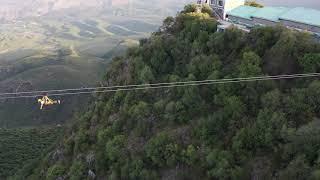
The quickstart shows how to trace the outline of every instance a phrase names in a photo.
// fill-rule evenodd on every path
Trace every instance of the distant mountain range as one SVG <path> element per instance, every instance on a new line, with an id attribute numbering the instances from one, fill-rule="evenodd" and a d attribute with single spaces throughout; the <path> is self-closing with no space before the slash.
<path id="1" fill-rule="evenodd" d="M 168 8 L 180 7 L 189 2 L 192 2 L 192 0 L 164 0 L 160 1 L 156 0 L 151 0 L 147 1 L 143 0 L 0 0 L 0 20 L 5 21 L 9 21 L 19 19 L 26 17 L 40 16 L 45 15 L 49 13 L 61 10 L 69 9 L 73 9 L 82 10 L 90 8 L 104 9 L 109 8 L 120 6 L 126 7 L 127 6 L 138 6 L 142 4 L 147 4 L 151 6 L 159 8 L 159 7 Z"/>
<path id="2" fill-rule="evenodd" d="M 161 7 L 165 9 L 168 8 L 180 8 L 184 5 L 191 2 L 195 2 L 195 0 L 0 0 L 0 20 L 5 21 L 15 20 L 20 18 L 36 16 L 40 16 L 44 15 L 48 13 L 66 9 L 82 9 L 93 8 L 102 9 L 109 8 L 117 6 L 125 6 L 127 5 L 138 6 L 142 4 L 147 4 L 152 7 L 152 6 L 157 8 Z M 285 0 L 281 1 L 269 0 L 257 0 L 265 5 L 284 6 L 297 6 L 310 7 L 320 9 L 320 2 L 312 0 L 307 0 L 302 3 L 298 0 Z"/>
<path id="3" fill-rule="evenodd" d="M 4 0 L 0 1 L 1 6 L 0 7 L 0 18 L 3 20 L 12 20 L 25 17 L 28 16 L 40 16 L 48 13 L 54 11 L 63 9 L 76 8 L 85 8 L 96 7 L 103 8 L 108 6 L 111 2 L 111 0 L 89 0 L 91 1 L 83 0 L 23 0 L 25 1 L 19 0 Z"/>

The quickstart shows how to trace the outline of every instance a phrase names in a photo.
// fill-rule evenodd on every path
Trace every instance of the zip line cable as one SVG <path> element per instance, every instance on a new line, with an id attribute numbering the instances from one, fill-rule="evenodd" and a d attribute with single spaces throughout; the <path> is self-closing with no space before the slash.
<path id="1" fill-rule="evenodd" d="M 222 79 L 213 80 L 195 81 L 177 82 L 167 83 L 145 84 L 137 85 L 115 86 L 104 87 L 90 88 L 69 89 L 61 90 L 39 91 L 28 92 L 14 93 L 8 93 L 0 94 L 0 96 L 6 94 L 15 95 L 26 94 L 30 94 L 34 93 L 35 95 L 10 96 L 8 97 L 0 97 L 0 100 L 10 99 L 29 98 L 34 98 L 39 97 L 44 95 L 35 93 L 43 93 L 56 92 L 58 93 L 48 94 L 48 96 L 62 96 L 73 95 L 84 94 L 101 93 L 114 92 L 123 91 L 146 90 L 153 89 L 172 88 L 177 87 L 198 86 L 205 85 L 220 84 L 237 83 L 244 82 L 265 81 L 270 80 L 293 79 L 298 78 L 319 77 L 320 73 L 311 73 L 307 74 L 297 74 L 289 75 L 267 76 L 254 77 L 244 78 Z M 66 92 L 68 91 L 80 91 L 78 92 Z M 84 90 L 93 90 L 91 91 L 82 91 Z M 99 90 L 104 89 L 106 90 Z"/>
<path id="2" fill-rule="evenodd" d="M 32 93 L 37 93 L 42 92 L 40 93 L 59 92 L 75 90 L 93 90 L 95 91 L 81 92 L 63 93 L 51 94 L 48 95 L 52 96 L 73 95 L 78 94 L 87 94 L 92 93 L 107 92 L 111 92 L 129 90 L 140 90 L 147 89 L 164 88 L 177 87 L 195 85 L 221 84 L 221 83 L 244 82 L 272 80 L 289 79 L 299 78 L 316 77 L 320 76 L 320 73 L 313 73 L 309 74 L 301 74 L 289 75 L 267 76 L 256 77 L 242 78 L 224 79 L 214 80 L 194 81 L 178 82 L 166 83 L 146 84 L 136 85 L 114 86 L 105 87 L 89 88 L 70 89 L 62 90 L 39 91 L 24 92 L 20 93 L 12 93 L 10 94 L 17 95 L 25 93 L 31 94 Z M 19 96 L 7 97 L 2 98 L 4 99 L 8 98 L 31 97 L 36 97 L 43 96 L 43 94 L 38 94 L 40 95 Z M 103 91 L 98 89 L 111 89 L 109 90 L 105 90 Z M 113 89 L 115 88 L 125 88 L 123 89 Z M 130 87 L 134 87 L 130 89 L 126 88 Z M 149 87 L 151 86 L 156 86 L 154 87 Z M 2 95 L 1 93 L 0 96 Z"/>
<path id="3" fill-rule="evenodd" d="M 250 77 L 244 78 L 238 78 L 222 79 L 210 80 L 194 81 L 174 82 L 164 83 L 144 84 L 129 85 L 117 86 L 94 87 L 90 88 L 85 88 L 65 89 L 53 90 L 33 91 L 26 92 L 6 93 L 1 93 L 0 96 L 13 95 L 28 94 L 49 93 L 61 93 L 71 91 L 86 91 L 84 90 L 90 91 L 88 90 L 96 91 L 100 89 L 109 89 L 120 88 L 141 87 L 156 86 L 160 86 L 165 85 L 163 86 L 180 84 L 203 83 L 212 82 L 231 81 L 238 80 L 240 81 L 245 80 L 243 81 L 250 80 L 258 80 L 268 78 L 266 79 L 273 78 L 288 79 L 301 78 L 312 77 L 316 77 L 320 76 L 320 73 L 308 73 L 306 74 L 299 74 L 285 75 L 265 76 Z"/>

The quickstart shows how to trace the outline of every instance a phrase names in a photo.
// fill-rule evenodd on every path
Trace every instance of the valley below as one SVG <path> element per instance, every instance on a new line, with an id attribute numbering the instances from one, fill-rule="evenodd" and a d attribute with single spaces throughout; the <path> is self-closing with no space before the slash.
<path id="1" fill-rule="evenodd" d="M 72 9 L 55 11 L 40 17 L 26 17 L 20 20 L 14 20 L 3 23 L 0 27 L 0 93 L 7 93 L 56 89 L 77 88 L 97 86 L 110 60 L 114 57 L 123 53 L 129 47 L 135 46 L 139 44 L 139 39 L 144 38 L 149 36 L 151 32 L 156 31 L 164 14 L 154 15 L 154 8 L 149 11 L 140 7 L 135 9 L 135 15 L 129 14 L 128 10 L 125 6 L 124 8 L 113 8 L 101 9 L 87 8 L 86 11 Z M 43 116 L 39 110 L 35 99 L 1 100 L 0 109 L 0 127 L 19 127 L 41 125 L 50 125 L 59 124 L 64 122 L 71 117 L 75 110 L 73 107 L 89 97 L 66 97 L 61 106 L 48 110 L 49 115 Z M 20 113 L 12 114 L 13 109 Z"/>
<path id="2" fill-rule="evenodd" d="M 88 1 L 70 0 L 66 1 L 62 0 L 24 0 L 0 0 L 0 94 L 61 89 L 94 87 L 99 86 L 110 61 L 117 56 L 123 55 L 128 48 L 138 46 L 140 39 L 149 37 L 152 32 L 157 31 L 165 16 L 173 15 L 184 5 L 168 5 L 169 1 L 160 2 L 156 1 L 145 2 L 141 0 L 129 3 L 117 3 L 117 1 L 103 0 Z M 7 95 L 0 95 L 0 157 L 0 179 L 5 179 L 14 174 L 23 167 L 27 168 L 39 159 L 51 148 L 63 132 L 64 128 L 73 123 L 72 119 L 77 116 L 78 112 L 86 111 L 89 103 L 93 101 L 93 95 L 81 95 L 58 97 L 62 104 L 41 110 L 36 98 L 6 99 Z"/>

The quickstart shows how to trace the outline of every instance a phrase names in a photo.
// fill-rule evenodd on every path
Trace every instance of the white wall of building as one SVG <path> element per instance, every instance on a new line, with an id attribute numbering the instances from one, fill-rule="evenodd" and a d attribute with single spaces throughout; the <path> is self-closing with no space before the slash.
<path id="1" fill-rule="evenodd" d="M 217 13 L 221 16 L 221 18 L 225 19 L 227 12 L 240 6 L 245 4 L 245 0 L 203 0 L 199 1 L 199 0 L 196 2 L 206 3 L 212 7 L 215 11 Z"/>

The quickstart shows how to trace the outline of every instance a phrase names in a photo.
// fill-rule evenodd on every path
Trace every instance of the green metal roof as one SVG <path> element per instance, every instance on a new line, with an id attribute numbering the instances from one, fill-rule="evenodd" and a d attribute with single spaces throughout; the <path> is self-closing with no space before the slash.
<path id="1" fill-rule="evenodd" d="M 251 20 L 251 18 L 252 14 L 256 12 L 256 11 L 261 8 L 258 8 L 250 6 L 246 6 L 242 5 L 244 6 L 240 6 L 232 10 L 227 13 L 229 15 L 243 18 Z"/>
<path id="2" fill-rule="evenodd" d="M 319 26 L 320 28 L 320 11 L 318 10 L 307 8 L 299 7 L 295 8 L 277 7 L 269 7 L 259 8 L 248 6 L 240 6 L 232 10 L 227 13 L 229 15 L 247 19 L 249 20 L 253 17 L 260 18 L 276 22 L 279 22 L 280 19 L 285 20 L 301 23 L 310 25 Z"/>
<path id="3" fill-rule="evenodd" d="M 280 16 L 279 19 L 287 20 L 295 22 L 307 24 L 311 25 L 318 26 L 320 27 L 320 11 L 313 9 L 298 7 L 290 10 Z"/>
<path id="4" fill-rule="evenodd" d="M 250 16 L 253 17 L 269 20 L 270 21 L 279 22 L 279 16 L 280 16 L 289 11 L 291 9 L 284 7 L 263 7 L 265 8 L 260 8 Z"/>

